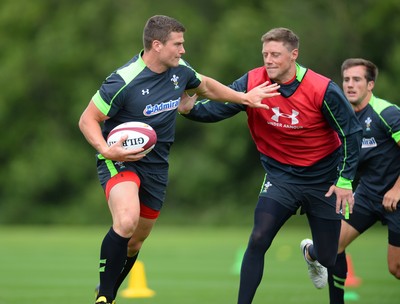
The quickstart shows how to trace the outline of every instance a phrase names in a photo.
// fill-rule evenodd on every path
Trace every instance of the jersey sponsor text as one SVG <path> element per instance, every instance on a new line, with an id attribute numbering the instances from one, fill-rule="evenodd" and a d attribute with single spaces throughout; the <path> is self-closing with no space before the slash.
<path id="1" fill-rule="evenodd" d="M 150 116 L 155 115 L 159 113 L 167 111 L 171 111 L 177 109 L 180 101 L 180 98 L 179 98 L 175 100 L 172 100 L 158 104 L 152 105 L 147 105 L 143 112 L 144 115 L 146 116 Z"/>
<path id="2" fill-rule="evenodd" d="M 360 147 L 364 148 L 368 148 L 377 147 L 377 143 L 374 137 L 370 138 L 363 138 L 362 141 L 362 146 Z"/>

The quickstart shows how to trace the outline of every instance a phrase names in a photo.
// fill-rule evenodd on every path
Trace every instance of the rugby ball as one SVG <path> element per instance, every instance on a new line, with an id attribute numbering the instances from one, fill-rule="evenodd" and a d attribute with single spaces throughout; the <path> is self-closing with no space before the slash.
<path id="1" fill-rule="evenodd" d="M 146 154 L 151 151 L 154 147 L 157 141 L 157 137 L 156 133 L 153 128 L 149 125 L 145 123 L 139 122 L 127 122 L 119 125 L 112 129 L 108 135 L 107 140 L 107 144 L 110 146 L 118 141 L 122 137 L 125 135 L 128 135 L 128 139 L 123 142 L 123 147 L 126 149 L 134 149 L 143 148 L 142 154 Z"/>

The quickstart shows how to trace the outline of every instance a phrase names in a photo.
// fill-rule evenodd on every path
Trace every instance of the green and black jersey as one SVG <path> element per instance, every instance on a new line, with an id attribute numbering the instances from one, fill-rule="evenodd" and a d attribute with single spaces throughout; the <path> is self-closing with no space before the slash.
<path id="1" fill-rule="evenodd" d="M 357 190 L 375 198 L 381 202 L 384 195 L 393 186 L 400 174 L 400 148 L 398 144 L 400 141 L 400 107 L 372 95 L 368 105 L 356 114 L 363 128 L 363 135 L 360 155 L 358 176 L 359 178 L 359 186 Z"/>
<path id="2" fill-rule="evenodd" d="M 140 161 L 149 170 L 164 170 L 168 168 L 168 155 L 175 136 L 175 123 L 181 96 L 185 90 L 196 88 L 200 85 L 201 81 L 200 75 L 181 59 L 179 66 L 171 68 L 162 73 L 155 73 L 148 68 L 142 59 L 141 54 L 138 54 L 126 64 L 112 73 L 103 83 L 92 99 L 102 113 L 111 118 L 105 121 L 103 128 L 104 139 L 115 126 L 128 121 L 137 121 L 147 123 L 157 132 L 157 143 L 154 149 L 144 158 Z"/>

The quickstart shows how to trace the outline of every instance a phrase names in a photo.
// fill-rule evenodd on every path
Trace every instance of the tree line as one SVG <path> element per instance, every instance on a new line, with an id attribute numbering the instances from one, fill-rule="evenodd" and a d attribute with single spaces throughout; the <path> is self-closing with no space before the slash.
<path id="1" fill-rule="evenodd" d="M 287 0 L 276 2 L 257 0 L 184 1 L 92 0 L 83 1 L 49 0 L 28 1 L 3 0 L 0 5 L 0 52 L 2 60 L 0 67 L 0 121 L 3 136 L 0 157 L 2 168 L 0 179 L 0 224 L 54 224 L 95 224 L 109 221 L 106 203 L 96 176 L 94 151 L 87 143 L 78 129 L 77 122 L 84 108 L 109 73 L 123 64 L 142 49 L 142 28 L 149 17 L 156 14 L 166 14 L 179 20 L 186 26 L 184 58 L 199 72 L 229 84 L 249 70 L 262 64 L 260 37 L 272 27 L 288 27 L 300 36 L 300 50 L 299 63 L 331 78 L 341 85 L 340 65 L 347 57 L 364 57 L 376 63 L 380 70 L 375 91 L 377 96 L 399 104 L 396 89 L 400 79 L 400 28 L 397 20 L 400 13 L 400 3 L 396 0 L 375 1 L 371 0 L 322 2 L 318 0 L 302 1 Z M 216 124 L 200 124 L 178 117 L 176 142 L 172 147 L 170 177 L 164 217 L 172 222 L 191 222 L 195 213 L 197 221 L 209 223 L 238 223 L 250 221 L 263 175 L 257 152 L 247 129 L 245 114 Z"/>

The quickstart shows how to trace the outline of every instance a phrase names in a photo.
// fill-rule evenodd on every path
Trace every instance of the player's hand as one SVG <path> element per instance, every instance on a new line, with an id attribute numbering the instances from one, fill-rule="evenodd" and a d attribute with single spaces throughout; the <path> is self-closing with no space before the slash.
<path id="1" fill-rule="evenodd" d="M 400 197 L 400 189 L 394 187 L 385 193 L 382 204 L 385 210 L 389 212 L 393 212 L 397 210 L 397 207 L 399 203 Z"/>
<path id="2" fill-rule="evenodd" d="M 255 87 L 251 90 L 245 94 L 245 101 L 243 104 L 250 107 L 254 108 L 258 108 L 269 109 L 268 105 L 261 102 L 266 98 L 268 98 L 280 95 L 280 94 L 277 90 L 281 87 L 276 83 L 271 84 L 267 81 L 260 85 Z"/>
<path id="3" fill-rule="evenodd" d="M 135 149 L 125 149 L 123 145 L 124 141 L 128 138 L 128 135 L 124 135 L 126 136 L 121 137 L 121 139 L 107 148 L 106 150 L 101 152 L 101 153 L 106 159 L 110 159 L 110 160 L 123 162 L 126 161 L 137 161 L 143 158 L 146 155 L 141 153 L 144 149 L 143 148 Z"/>
<path id="4" fill-rule="evenodd" d="M 324 196 L 329 197 L 333 194 L 337 195 L 336 196 L 336 212 L 337 214 L 341 213 L 345 215 L 348 212 L 350 215 L 353 211 L 354 201 L 353 193 L 351 189 L 348 189 L 340 188 L 334 185 L 332 185 L 329 189 L 327 193 Z"/>
<path id="5" fill-rule="evenodd" d="M 193 108 L 198 96 L 195 92 L 193 95 L 190 95 L 186 92 L 184 92 L 181 97 L 181 99 L 178 108 L 178 112 L 181 114 L 188 114 L 192 109 Z"/>

